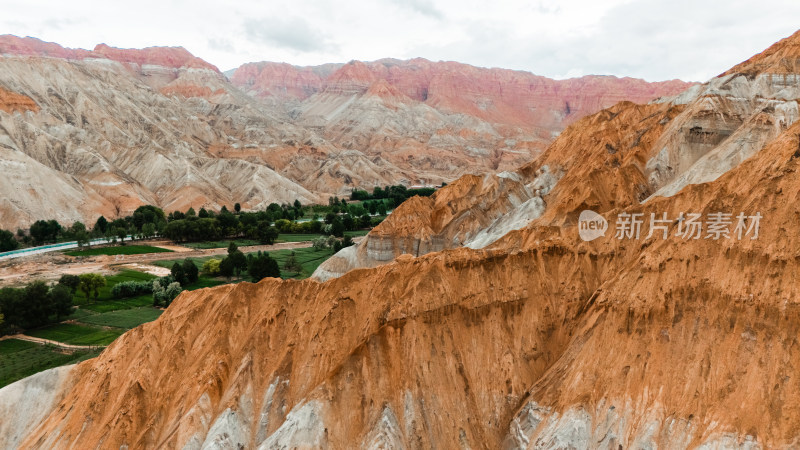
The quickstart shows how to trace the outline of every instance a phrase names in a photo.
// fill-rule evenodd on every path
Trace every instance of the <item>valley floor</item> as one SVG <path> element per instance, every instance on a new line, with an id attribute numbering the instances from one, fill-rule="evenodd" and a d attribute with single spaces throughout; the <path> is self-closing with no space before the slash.
<path id="1" fill-rule="evenodd" d="M 161 250 L 151 253 L 113 254 L 126 247 L 92 248 L 92 256 L 71 257 L 65 253 L 39 254 L 0 263 L 0 287 L 19 286 L 34 280 L 56 281 L 64 274 L 100 273 L 106 277 L 107 285 L 102 289 L 98 301 L 89 303 L 76 297 L 76 307 L 72 314 L 59 323 L 0 338 L 0 388 L 20 379 L 51 368 L 74 363 L 97 356 L 104 348 L 128 330 L 158 318 L 165 309 L 153 307 L 150 294 L 127 299 L 112 299 L 109 290 L 117 282 L 147 280 L 170 274 L 170 268 L 174 262 L 189 258 L 199 266 L 207 259 L 227 254 L 227 242 L 203 243 L 184 246 L 165 241 L 151 241 L 146 245 Z M 244 253 L 269 252 L 282 268 L 290 253 L 295 253 L 300 271 L 282 270 L 282 278 L 307 278 L 319 265 L 333 254 L 332 250 L 313 250 L 309 235 L 286 235 L 283 242 L 278 242 L 273 245 L 246 245 L 239 248 Z M 246 280 L 234 278 L 230 280 L 202 275 L 198 281 L 186 286 L 186 291 Z M 349 233 L 358 243 L 364 233 Z"/>

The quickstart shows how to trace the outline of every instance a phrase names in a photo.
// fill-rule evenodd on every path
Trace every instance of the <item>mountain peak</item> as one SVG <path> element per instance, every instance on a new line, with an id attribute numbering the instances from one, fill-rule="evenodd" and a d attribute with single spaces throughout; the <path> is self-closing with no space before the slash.
<path id="1" fill-rule="evenodd" d="M 792 35 L 777 42 L 762 52 L 724 72 L 721 76 L 733 74 L 743 74 L 749 76 L 753 76 L 764 73 L 781 74 L 800 74 L 800 29 Z"/>
<path id="2" fill-rule="evenodd" d="M 212 70 L 216 72 L 220 72 L 217 67 L 195 56 L 183 47 L 148 47 L 140 49 L 125 49 L 113 47 L 103 44 L 98 44 L 94 49 L 93 53 L 115 61 L 127 63 L 135 63 L 141 65 L 158 65 L 173 68 L 199 68 Z"/>
<path id="3" fill-rule="evenodd" d="M 110 46 L 106 44 L 97 44 L 93 50 L 66 48 L 56 43 L 43 41 L 33 37 L 20 37 L 13 35 L 0 35 L 0 54 L 7 54 L 25 56 L 41 56 L 68 59 L 105 58 L 124 63 L 135 63 L 141 65 L 158 65 L 171 68 L 199 68 L 206 69 L 221 73 L 217 67 L 195 56 L 183 47 L 150 47 L 139 49 L 123 49 Z"/>
<path id="4" fill-rule="evenodd" d="M 90 51 L 83 49 L 76 49 L 66 48 L 56 43 L 44 41 L 34 37 L 21 37 L 9 34 L 0 35 L 0 54 L 6 54 L 26 56 L 42 56 L 66 59 L 82 59 L 91 55 Z"/>

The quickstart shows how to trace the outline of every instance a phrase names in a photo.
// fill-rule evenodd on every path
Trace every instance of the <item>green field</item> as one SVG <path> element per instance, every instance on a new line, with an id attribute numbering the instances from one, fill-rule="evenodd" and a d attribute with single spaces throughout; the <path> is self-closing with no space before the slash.
<path id="1" fill-rule="evenodd" d="M 83 250 L 76 250 L 64 252 L 67 255 L 76 257 L 83 256 L 114 255 L 129 255 L 153 253 L 157 253 L 172 252 L 172 250 L 165 249 L 157 247 L 141 245 L 126 245 L 124 246 L 96 247 Z"/>
<path id="2" fill-rule="evenodd" d="M 316 250 L 312 248 L 301 248 L 297 249 L 286 249 L 269 252 L 272 257 L 276 259 L 281 270 L 282 278 L 287 279 L 289 278 L 300 279 L 308 278 L 320 264 L 329 258 L 333 255 L 333 249 L 320 250 Z M 284 266 L 291 252 L 295 252 L 295 257 L 302 269 L 299 273 L 287 271 Z"/>
<path id="3" fill-rule="evenodd" d="M 23 378 L 45 370 L 63 365 L 72 364 L 99 355 L 99 350 L 80 350 L 72 352 L 65 352 L 52 347 L 14 339 L 0 340 L 0 388 Z"/>
<path id="4" fill-rule="evenodd" d="M 277 260 L 282 274 L 282 278 L 286 278 L 303 279 L 309 277 L 318 266 L 324 261 L 334 254 L 331 249 L 317 251 L 309 246 L 308 248 L 274 250 L 267 253 Z M 200 279 L 196 282 L 186 287 L 187 290 L 191 290 L 225 284 L 224 280 L 220 278 L 212 278 L 201 274 Z M 288 272 L 284 269 L 284 265 L 289 255 L 294 250 L 295 256 L 302 268 L 301 272 Z M 201 269 L 203 264 L 207 260 L 212 258 L 221 259 L 227 255 L 216 255 L 199 258 L 189 258 Z M 170 269 L 175 262 L 183 262 L 183 259 L 179 260 L 155 261 L 152 263 Z M 245 274 L 242 278 L 246 280 L 250 278 Z"/>
<path id="5" fill-rule="evenodd" d="M 115 327 L 123 329 L 132 329 L 142 324 L 156 320 L 162 314 L 162 310 L 149 306 L 151 307 L 141 307 L 86 315 L 78 320 L 84 324 L 111 327 Z"/>
<path id="6" fill-rule="evenodd" d="M 106 286 L 99 289 L 99 294 L 98 301 L 94 303 L 94 300 L 88 301 L 81 291 L 77 291 L 72 302 L 84 309 L 97 312 L 105 312 L 123 309 L 152 305 L 152 297 L 148 295 L 124 299 L 113 299 L 111 295 L 111 290 L 114 285 L 120 282 L 127 281 L 146 281 L 156 279 L 156 276 L 149 274 L 132 270 L 123 270 L 116 274 L 106 277 Z"/>
<path id="7" fill-rule="evenodd" d="M 275 242 L 277 243 L 290 242 L 303 242 L 312 241 L 321 237 L 325 235 L 312 233 L 308 234 L 304 234 L 300 233 L 295 234 L 281 233 L 278 237 Z"/>
<path id="8" fill-rule="evenodd" d="M 235 242 L 237 246 L 241 247 L 250 246 L 261 245 L 260 241 L 249 239 L 236 239 L 232 240 L 224 240 L 201 242 L 193 242 L 181 244 L 187 247 L 199 249 L 227 248 L 230 242 Z M 290 233 L 281 233 L 275 243 L 290 242 L 305 242 L 312 241 L 320 237 L 325 237 L 325 235 L 314 233 L 306 233 L 308 234 L 298 233 L 294 234 Z M 367 234 L 369 230 L 346 231 L 345 234 L 352 237 L 363 236 Z"/>
<path id="9" fill-rule="evenodd" d="M 145 294 L 140 296 L 131 298 L 110 300 L 100 300 L 96 303 L 86 304 L 82 305 L 81 309 L 98 313 L 129 309 L 147 306 L 151 306 L 153 302 L 151 294 Z"/>
<path id="10" fill-rule="evenodd" d="M 234 240 L 225 240 L 202 242 L 194 242 L 181 244 L 185 246 L 196 249 L 203 249 L 226 248 L 228 247 L 230 242 L 234 241 L 238 247 L 247 246 L 260 245 L 259 241 L 248 239 L 236 239 Z"/>
<path id="11" fill-rule="evenodd" d="M 325 235 L 311 233 L 313 234 L 280 234 L 276 241 L 277 242 L 303 242 L 312 241 L 318 238 L 323 237 L 328 237 Z M 346 231 L 345 235 L 352 237 L 364 236 L 364 235 L 368 234 L 370 230 L 357 230 L 353 231 Z"/>
<path id="12" fill-rule="evenodd" d="M 105 329 L 97 327 L 66 323 L 57 324 L 26 332 L 27 335 L 73 345 L 100 346 L 108 345 L 125 331 L 121 329 Z"/>

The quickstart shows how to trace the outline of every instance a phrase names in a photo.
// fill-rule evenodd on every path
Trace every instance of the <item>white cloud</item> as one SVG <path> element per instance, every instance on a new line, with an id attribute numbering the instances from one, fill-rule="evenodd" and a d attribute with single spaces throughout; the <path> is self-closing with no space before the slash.
<path id="1" fill-rule="evenodd" d="M 179 45 L 225 70 L 250 61 L 271 60 L 302 64 L 378 59 L 384 57 L 407 58 L 419 56 L 434 60 L 454 60 L 476 65 L 521 69 L 552 77 L 607 74 L 634 76 L 652 80 L 677 78 L 703 80 L 720 73 L 796 30 L 800 4 L 795 0 L 709 0 L 701 2 L 690 0 L 556 0 L 489 2 L 478 0 L 393 0 L 324 2 L 311 0 L 240 0 L 234 4 L 203 1 L 166 1 L 145 0 L 136 4 L 105 3 L 102 9 L 89 0 L 66 2 L 32 0 L 5 5 L 0 20 L 0 33 L 30 35 L 72 47 L 90 48 L 101 42 L 120 47 L 141 47 L 155 45 Z"/>
<path id="2" fill-rule="evenodd" d="M 328 38 L 302 18 L 296 17 L 287 18 L 271 16 L 259 19 L 247 19 L 244 23 L 244 33 L 246 38 L 257 45 L 269 45 L 296 51 L 302 53 L 327 50 L 331 48 Z"/>

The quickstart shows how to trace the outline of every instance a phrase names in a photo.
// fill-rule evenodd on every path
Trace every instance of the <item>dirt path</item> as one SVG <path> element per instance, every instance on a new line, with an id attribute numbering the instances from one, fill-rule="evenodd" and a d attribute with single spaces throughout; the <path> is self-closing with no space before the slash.
<path id="1" fill-rule="evenodd" d="M 22 334 L 3 336 L 0 340 L 10 339 L 14 339 L 32 342 L 44 345 L 52 345 L 61 348 L 74 350 L 87 349 L 94 349 L 103 348 L 106 346 L 87 346 L 66 344 L 61 342 L 38 338 Z"/>

